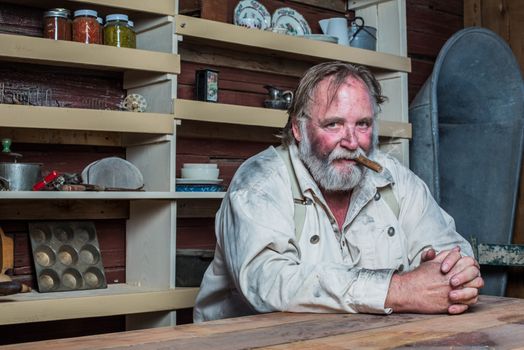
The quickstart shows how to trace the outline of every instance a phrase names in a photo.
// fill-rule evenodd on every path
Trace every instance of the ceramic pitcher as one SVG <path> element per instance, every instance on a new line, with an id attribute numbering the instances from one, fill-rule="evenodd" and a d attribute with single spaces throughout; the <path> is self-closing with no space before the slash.
<path id="1" fill-rule="evenodd" d="M 347 19 L 343 17 L 339 17 L 335 18 L 325 19 L 319 21 L 320 26 L 324 34 L 330 35 L 338 38 L 338 43 L 341 45 L 349 46 L 348 33 L 348 26 Z"/>

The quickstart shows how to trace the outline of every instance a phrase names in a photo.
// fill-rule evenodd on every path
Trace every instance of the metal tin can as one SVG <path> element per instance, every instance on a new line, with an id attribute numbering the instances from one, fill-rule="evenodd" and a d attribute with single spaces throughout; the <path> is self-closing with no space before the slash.
<path id="1" fill-rule="evenodd" d="M 195 92 L 197 99 L 201 101 L 214 102 L 218 102 L 218 71 L 210 69 L 205 69 L 201 70 L 196 70 L 196 81 L 195 86 L 196 92 Z"/>

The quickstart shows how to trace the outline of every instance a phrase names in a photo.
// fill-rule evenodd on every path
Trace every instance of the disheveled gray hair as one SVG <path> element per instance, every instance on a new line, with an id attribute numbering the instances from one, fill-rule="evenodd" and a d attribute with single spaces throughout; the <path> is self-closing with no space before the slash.
<path id="1" fill-rule="evenodd" d="M 316 88 L 321 81 L 330 78 L 331 80 L 328 90 L 332 102 L 338 90 L 348 77 L 353 77 L 362 81 L 368 89 L 373 105 L 374 119 L 380 110 L 380 105 L 388 99 L 383 95 L 380 84 L 369 70 L 362 66 L 358 66 L 343 62 L 335 61 L 333 62 L 327 62 L 316 65 L 307 70 L 302 77 L 295 92 L 293 101 L 288 110 L 289 119 L 286 125 L 279 136 L 284 147 L 286 147 L 293 143 L 295 140 L 292 130 L 292 121 L 296 119 L 300 123 L 304 123 L 310 118 L 309 112 Z M 374 143 L 378 142 L 378 134 L 375 122 L 373 125 L 373 137 Z"/>

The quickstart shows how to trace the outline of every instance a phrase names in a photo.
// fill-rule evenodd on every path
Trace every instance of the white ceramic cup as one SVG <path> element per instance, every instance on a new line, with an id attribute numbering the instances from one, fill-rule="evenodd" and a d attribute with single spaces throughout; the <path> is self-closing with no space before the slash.
<path id="1" fill-rule="evenodd" d="M 213 163 L 183 163 L 182 169 L 183 168 L 217 168 L 217 164 Z"/>
<path id="2" fill-rule="evenodd" d="M 214 180 L 218 179 L 219 172 L 219 168 L 204 167 L 206 168 L 181 168 L 181 177 L 185 179 L 204 180 Z"/>
<path id="3" fill-rule="evenodd" d="M 328 35 L 333 36 L 338 38 L 338 44 L 346 46 L 349 46 L 348 33 L 349 33 L 348 28 L 348 23 L 346 18 L 342 17 L 338 17 L 336 18 L 324 19 L 319 21 L 320 26 L 323 32 Z"/>

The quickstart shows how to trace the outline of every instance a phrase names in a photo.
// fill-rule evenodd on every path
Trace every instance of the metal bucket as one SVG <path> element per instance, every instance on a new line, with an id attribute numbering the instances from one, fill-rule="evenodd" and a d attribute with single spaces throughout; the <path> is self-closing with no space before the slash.
<path id="1" fill-rule="evenodd" d="M 409 107 L 409 116 L 414 136 L 410 146 L 410 168 L 424 180 L 441 206 L 454 217 L 458 232 L 468 239 L 474 235 L 480 243 L 511 244 L 516 206 L 524 141 L 524 84 L 517 61 L 507 43 L 490 30 L 472 27 L 459 31 L 450 38 L 439 53 L 432 74 Z M 504 269 L 483 269 L 485 284 L 482 294 L 505 295 L 507 275 Z"/>
<path id="2" fill-rule="evenodd" d="M 377 29 L 374 27 L 364 25 L 364 20 L 360 17 L 356 17 L 348 29 L 349 43 L 350 47 L 354 47 L 376 51 L 376 37 Z"/>
<path id="3" fill-rule="evenodd" d="M 41 179 L 41 165 L 36 163 L 0 163 L 0 179 L 4 179 L 3 183 L 7 183 L 9 187 L 8 190 L 13 191 L 31 191 L 33 185 Z"/>

